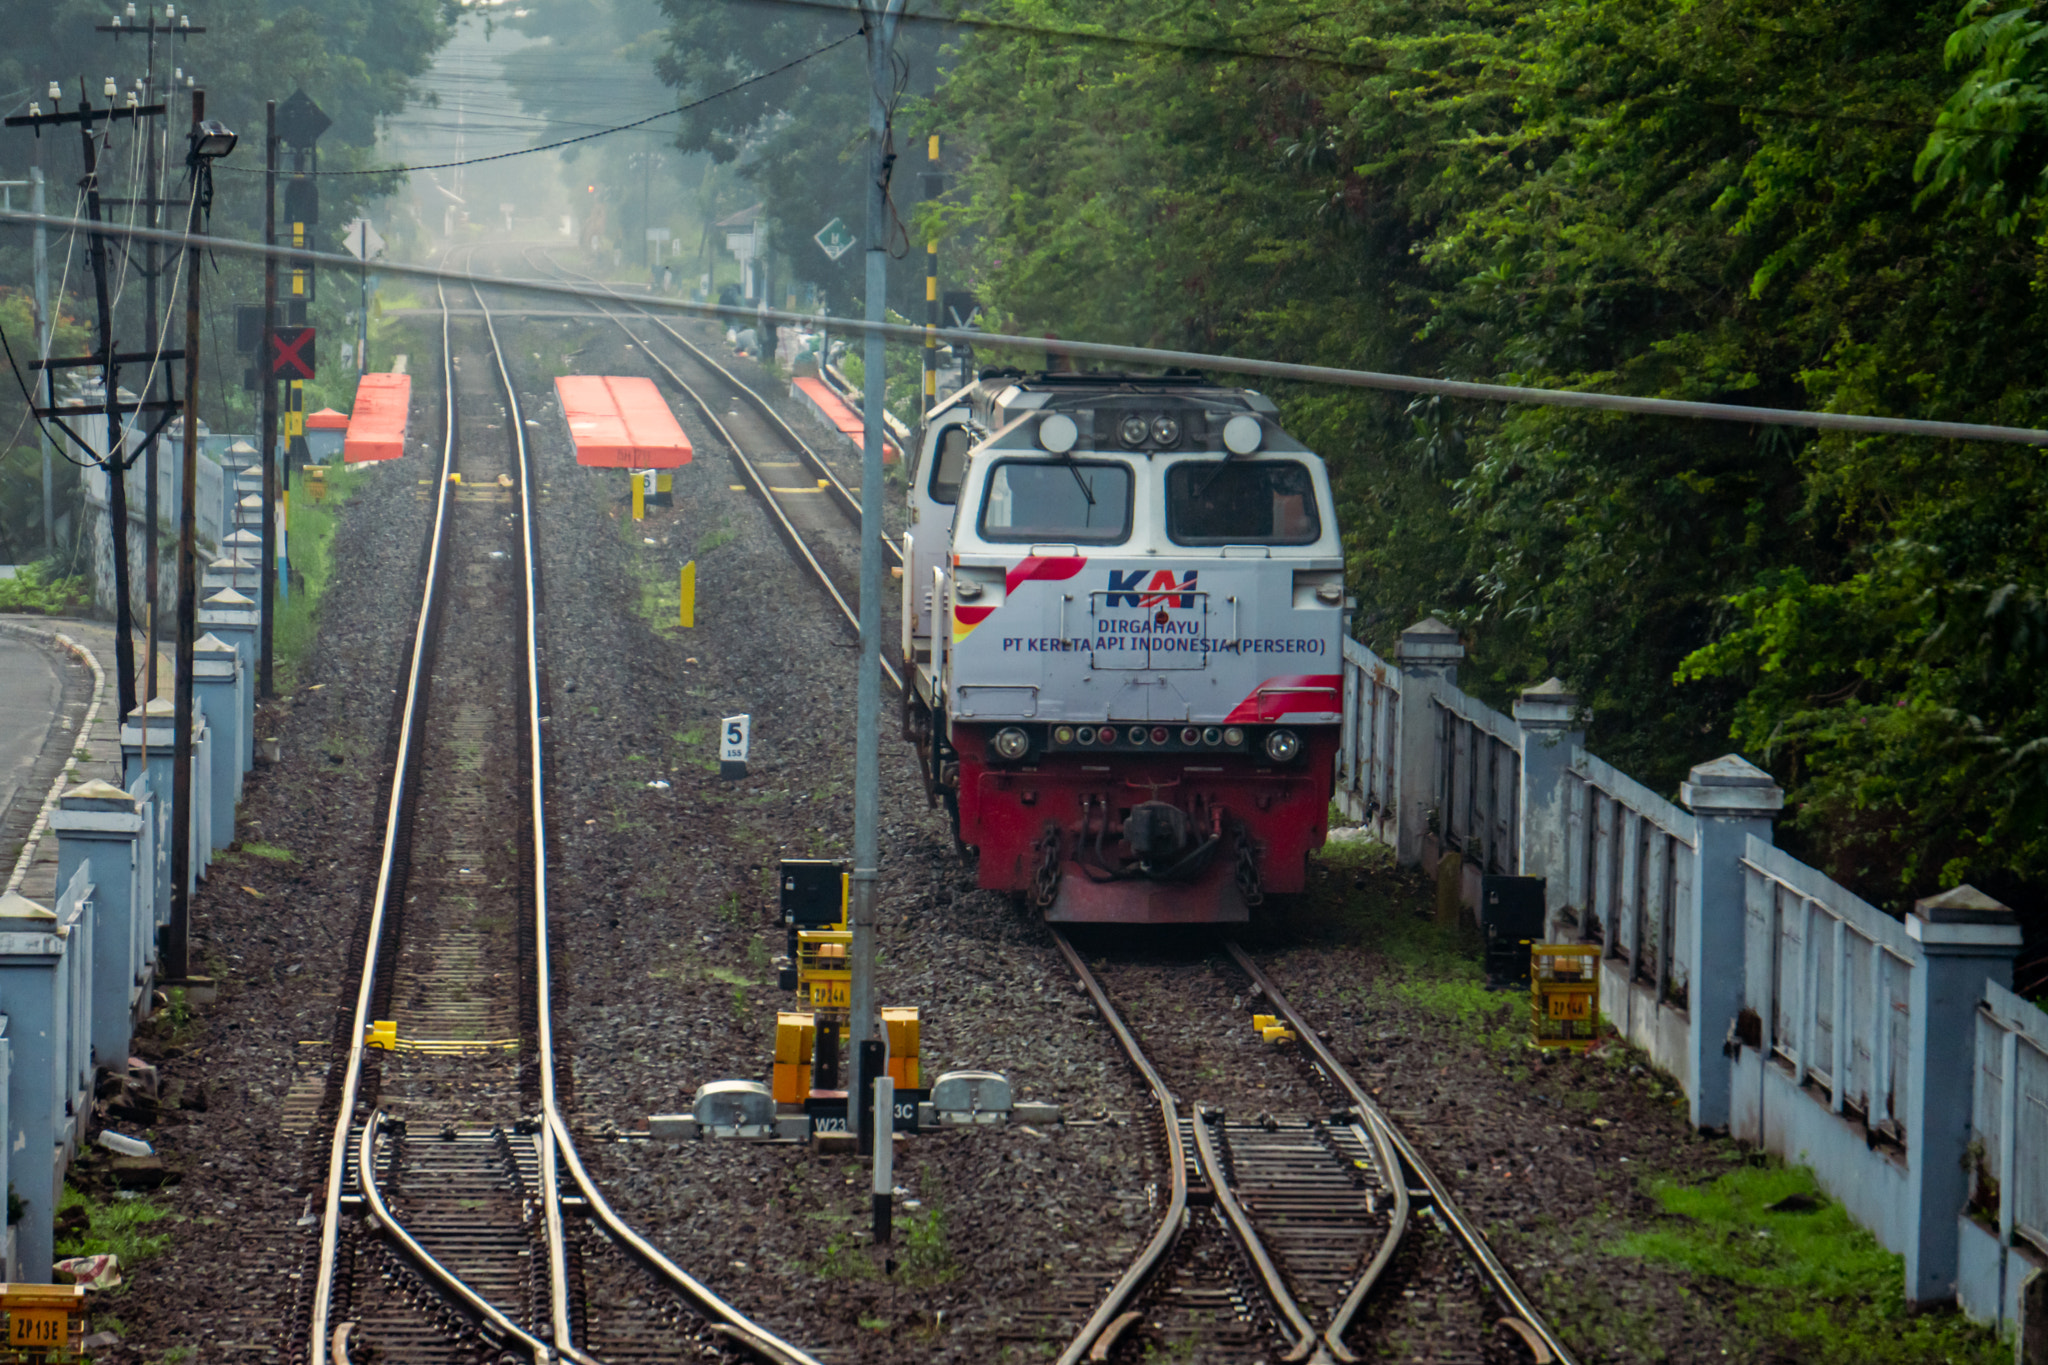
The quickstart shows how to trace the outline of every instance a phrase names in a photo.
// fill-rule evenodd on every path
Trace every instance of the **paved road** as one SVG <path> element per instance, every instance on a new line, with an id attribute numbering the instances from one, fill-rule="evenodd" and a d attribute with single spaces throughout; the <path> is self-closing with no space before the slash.
<path id="1" fill-rule="evenodd" d="M 49 655 L 51 646 L 10 632 L 0 632 L 0 812 L 5 812 L 29 779 L 46 743 L 63 724 L 63 682 L 58 662 Z M 29 796 L 30 801 L 40 802 L 45 793 L 39 789 Z M 4 871 L 0 871 L 0 885 L 5 881 Z"/>

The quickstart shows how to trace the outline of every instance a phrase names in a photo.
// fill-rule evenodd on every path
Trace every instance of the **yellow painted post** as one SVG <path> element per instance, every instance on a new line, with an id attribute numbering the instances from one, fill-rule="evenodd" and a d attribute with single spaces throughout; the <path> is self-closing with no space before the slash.
<path id="1" fill-rule="evenodd" d="M 632 518 L 637 522 L 645 519 L 645 480 L 643 474 L 638 470 L 630 472 L 631 481 Z"/>
<path id="2" fill-rule="evenodd" d="M 679 625 L 683 628 L 694 628 L 695 581 L 696 575 L 694 559 L 685 563 L 680 570 L 679 591 Z"/>

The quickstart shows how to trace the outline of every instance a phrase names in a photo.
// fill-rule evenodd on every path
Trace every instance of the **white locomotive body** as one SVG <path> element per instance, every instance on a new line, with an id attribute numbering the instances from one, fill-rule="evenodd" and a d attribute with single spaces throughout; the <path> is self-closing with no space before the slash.
<path id="1" fill-rule="evenodd" d="M 905 540 L 904 631 L 906 727 L 934 792 L 954 806 L 960 841 L 979 850 L 981 885 L 1029 895 L 1054 921 L 1195 922 L 1242 920 L 1265 893 L 1301 890 L 1307 854 L 1324 840 L 1341 712 L 1342 555 L 1324 463 L 1282 430 L 1264 396 L 1176 374 L 1160 379 L 994 373 L 933 409 L 921 431 L 911 481 L 913 525 Z"/>

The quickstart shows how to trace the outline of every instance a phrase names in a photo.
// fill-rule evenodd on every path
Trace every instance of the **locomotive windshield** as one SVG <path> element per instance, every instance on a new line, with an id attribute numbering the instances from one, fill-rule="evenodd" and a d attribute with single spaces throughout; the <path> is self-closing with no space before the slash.
<path id="1" fill-rule="evenodd" d="M 1116 543 L 1128 535 L 1131 495 L 1131 472 L 1127 466 L 1110 463 L 1032 460 L 999 462 L 989 476 L 981 513 L 980 534 L 991 541 L 1034 541 Z"/>
<path id="2" fill-rule="evenodd" d="M 1306 467 L 1299 462 L 1271 460 L 1252 462 L 1180 462 L 1171 467 L 1166 478 L 1168 536 L 1179 545 L 1255 544 L 1296 545 L 1316 542 L 1321 535 L 1314 484 Z"/>

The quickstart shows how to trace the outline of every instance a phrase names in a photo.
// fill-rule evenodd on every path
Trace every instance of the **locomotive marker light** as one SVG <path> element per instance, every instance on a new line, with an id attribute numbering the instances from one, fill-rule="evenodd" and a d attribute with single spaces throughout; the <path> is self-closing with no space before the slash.
<path id="1" fill-rule="evenodd" d="M 722 723 L 719 758 L 719 777 L 729 779 L 745 778 L 748 774 L 747 764 L 750 742 L 751 715 L 741 714 L 725 718 Z"/>
<path id="2" fill-rule="evenodd" d="M 1042 448 L 1053 454 L 1065 454 L 1072 450 L 1078 441 L 1078 426 L 1072 417 L 1062 413 L 1054 413 L 1042 419 L 1037 428 L 1038 442 Z"/>
<path id="3" fill-rule="evenodd" d="M 1294 732 L 1284 729 L 1276 729 L 1267 736 L 1264 746 L 1267 755 L 1274 763 L 1283 764 L 1292 761 L 1300 751 L 1300 740 Z"/>
<path id="4" fill-rule="evenodd" d="M 1263 443 L 1263 427 L 1258 418 L 1247 414 L 1240 414 L 1230 418 L 1224 425 L 1223 434 L 1224 444 L 1229 453 L 1236 455 L 1248 455 L 1258 450 Z"/>

